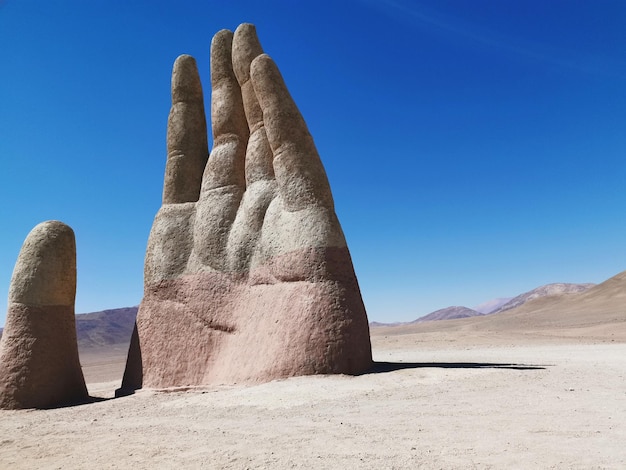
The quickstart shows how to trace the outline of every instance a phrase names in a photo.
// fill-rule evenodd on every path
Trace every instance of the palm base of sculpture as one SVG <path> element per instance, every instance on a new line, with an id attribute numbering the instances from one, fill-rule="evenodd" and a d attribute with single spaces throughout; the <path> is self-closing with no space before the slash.
<path id="1" fill-rule="evenodd" d="M 372 366 L 371 347 L 366 313 L 347 247 L 302 250 L 273 260 L 245 275 L 210 272 L 164 281 L 146 288 L 137 321 L 137 333 L 131 346 L 127 368 L 121 390 L 129 391 L 143 387 L 153 388 L 258 382 L 300 375 L 345 373 L 358 375 Z"/>
<path id="2" fill-rule="evenodd" d="M 82 373 L 76 343 L 76 334 L 73 306 L 36 306 L 10 302 L 7 314 L 7 323 L 5 327 L 0 354 L 0 408 L 8 409 L 29 408 L 47 408 L 88 402 L 90 400 Z"/>

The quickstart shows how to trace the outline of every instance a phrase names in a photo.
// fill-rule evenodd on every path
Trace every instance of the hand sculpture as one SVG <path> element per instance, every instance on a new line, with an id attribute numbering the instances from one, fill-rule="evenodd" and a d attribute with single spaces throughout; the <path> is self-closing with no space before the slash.
<path id="1" fill-rule="evenodd" d="M 77 343 L 74 309 L 76 286 L 76 253 L 74 233 L 70 227 L 58 221 L 48 221 L 37 225 L 29 234 L 22 247 L 14 269 L 10 285 L 6 326 L 0 342 L 0 408 L 10 409 L 27 408 L 47 408 L 86 402 L 89 398 L 80 364 Z"/>
<path id="2" fill-rule="evenodd" d="M 156 388 L 270 380 L 287 376 L 330 373 L 360 373 L 370 368 L 372 360 L 367 318 L 346 242 L 335 212 L 330 188 L 314 142 L 272 59 L 262 51 L 253 25 L 243 24 L 234 33 L 224 30 L 216 34 L 211 44 L 212 122 L 214 146 L 209 158 L 202 90 L 194 58 L 181 55 L 174 64 L 172 80 L 172 106 L 168 122 L 167 143 L 168 151 L 162 205 L 151 229 L 145 262 L 145 289 L 130 350 L 122 390 L 131 390 L 144 386 Z"/>

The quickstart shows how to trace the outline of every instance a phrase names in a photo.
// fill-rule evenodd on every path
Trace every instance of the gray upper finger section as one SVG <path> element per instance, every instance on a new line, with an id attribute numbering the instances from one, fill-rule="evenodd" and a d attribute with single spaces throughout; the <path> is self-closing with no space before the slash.
<path id="1" fill-rule="evenodd" d="M 314 143 L 305 122 L 292 98 L 274 61 L 265 53 L 252 60 L 251 69 L 251 80 L 263 114 L 263 120 L 268 139 L 273 155 L 273 165 L 277 184 L 287 210 L 292 211 L 300 210 L 313 205 L 334 209 L 329 183 Z"/>
<path id="2" fill-rule="evenodd" d="M 193 202 L 198 200 L 202 178 L 202 174 L 208 158 L 207 130 L 202 88 L 195 60 L 190 55 L 181 55 L 175 62 L 173 69 L 171 86 L 172 104 L 168 120 L 167 137 L 167 159 L 163 192 L 163 203 L 178 203 Z"/>
<path id="3" fill-rule="evenodd" d="M 257 181 L 274 179 L 274 174 L 272 162 L 273 156 L 263 126 L 263 115 L 250 78 L 250 69 L 252 61 L 264 52 L 258 38 L 254 25 L 245 23 L 240 25 L 234 33 L 232 53 L 233 57 L 233 68 L 241 89 L 244 108 L 250 132 L 250 137 L 246 154 L 246 167 L 245 171 L 247 184 L 249 185 Z"/>
<path id="4" fill-rule="evenodd" d="M 253 60 L 258 56 L 263 54 L 263 50 L 258 39 L 254 25 L 250 24 L 242 24 L 235 30 L 232 49 L 233 63 L 233 68 L 239 84 L 242 90 L 242 95 L 244 103 L 244 108 L 251 134 L 263 123 L 263 115 L 250 80 L 250 66 Z"/>
<path id="5" fill-rule="evenodd" d="M 9 290 L 9 302 L 14 302 L 37 306 L 60 305 L 73 307 L 76 293 L 76 249 L 74 233 L 70 227 L 60 221 L 47 221 L 38 225 L 30 232 L 23 245 L 14 269 Z"/>
<path id="6" fill-rule="evenodd" d="M 211 46 L 211 81 L 212 85 L 211 112 L 214 146 L 205 173 L 203 185 L 203 191 L 233 185 L 243 188 L 245 184 L 245 150 L 248 141 L 249 133 L 242 100 L 241 90 L 232 67 L 232 43 L 233 33 L 227 30 L 222 30 L 214 36 Z"/>

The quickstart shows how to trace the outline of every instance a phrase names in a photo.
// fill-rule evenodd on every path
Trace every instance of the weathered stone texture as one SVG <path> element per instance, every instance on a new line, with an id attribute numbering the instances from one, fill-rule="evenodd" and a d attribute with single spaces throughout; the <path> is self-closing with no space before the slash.
<path id="1" fill-rule="evenodd" d="M 79 361 L 76 334 L 74 307 L 76 287 L 76 254 L 74 234 L 71 228 L 61 222 L 49 221 L 37 225 L 26 238 L 15 266 L 10 286 L 7 319 L 0 345 L 0 408 L 10 409 L 27 408 L 47 408 L 83 402 L 89 399 Z"/>
<path id="2" fill-rule="evenodd" d="M 372 361 L 367 317 L 346 242 L 335 212 L 327 177 L 311 136 L 272 59 L 262 51 L 253 25 L 243 24 L 233 33 L 221 30 L 213 39 L 211 50 L 212 99 L 211 112 L 214 145 L 200 181 L 183 175 L 177 168 L 197 168 L 198 157 L 193 156 L 188 166 L 178 152 L 176 166 L 171 165 L 172 153 L 168 157 L 163 204 L 154 221 L 146 252 L 144 297 L 137 317 L 137 334 L 132 342 L 123 387 L 127 391 L 143 386 L 156 388 L 240 382 L 256 382 L 297 375 L 331 373 L 360 373 L 370 368 Z M 181 87 L 180 83 L 199 83 L 195 67 L 182 67 L 192 59 L 183 57 L 174 64 L 168 149 L 183 147 L 178 140 L 191 138 L 192 134 L 182 131 L 186 117 L 177 110 L 177 102 L 189 102 L 202 94 L 195 87 Z M 197 129 L 198 116 L 193 116 L 192 128 L 199 143 L 206 141 L 206 134 Z M 176 194 L 179 182 L 185 180 L 184 195 L 199 193 L 196 201 Z M 172 122 L 176 122 L 176 133 L 171 130 Z M 184 144 L 191 149 L 201 145 Z"/>

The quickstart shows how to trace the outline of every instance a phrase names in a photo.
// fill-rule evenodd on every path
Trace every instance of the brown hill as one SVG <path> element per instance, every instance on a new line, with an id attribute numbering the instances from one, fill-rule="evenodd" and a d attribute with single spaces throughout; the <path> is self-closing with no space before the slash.
<path id="1" fill-rule="evenodd" d="M 76 315 L 76 325 L 79 348 L 82 350 L 114 345 L 125 345 L 129 344 L 138 308 L 139 307 L 128 307 Z"/>
<path id="2" fill-rule="evenodd" d="M 564 295 L 583 292 L 596 285 L 591 283 L 580 284 L 566 283 L 554 283 L 541 286 L 530 291 L 519 295 L 511 299 L 507 302 L 488 313 L 493 314 L 498 313 L 516 308 L 528 302 L 541 297 Z"/>
<path id="3" fill-rule="evenodd" d="M 410 322 L 383 323 L 377 322 L 371 322 L 370 327 L 396 326 L 403 324 L 409 324 L 430 321 L 449 320 L 454 319 L 467 318 L 476 316 L 499 313 L 519 307 L 527 302 L 541 297 L 567 295 L 582 292 L 596 285 L 591 283 L 583 284 L 554 283 L 541 286 L 512 298 L 500 298 L 491 300 L 484 303 L 473 309 L 463 306 L 453 306 L 444 308 L 433 312 Z"/>
<path id="4" fill-rule="evenodd" d="M 411 322 L 411 323 L 415 323 L 428 321 L 449 320 L 463 318 L 465 318 L 482 315 L 481 313 L 475 310 L 462 306 L 452 306 L 442 309 L 438 310 Z"/>
<path id="5" fill-rule="evenodd" d="M 488 344 L 533 341 L 543 338 L 581 341 L 613 341 L 626 342 L 626 271 L 625 271 L 583 292 L 542 297 L 527 302 L 517 308 L 494 315 L 488 315 L 443 322 L 425 322 L 409 324 L 393 327 L 383 327 L 373 330 L 377 336 L 384 335 L 413 334 L 439 336 L 443 342 L 446 333 L 461 333 L 472 338 L 477 342 Z"/>
<path id="6" fill-rule="evenodd" d="M 80 349 L 84 349 L 104 347 L 114 345 L 126 345 L 130 342 L 130 338 L 133 329 L 138 307 L 130 307 L 113 309 L 76 315 L 76 324 L 78 344 Z M 0 328 L 0 339 L 2 336 L 3 328 Z"/>

